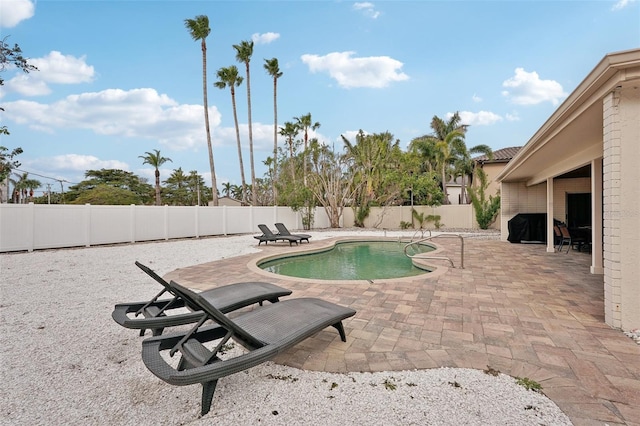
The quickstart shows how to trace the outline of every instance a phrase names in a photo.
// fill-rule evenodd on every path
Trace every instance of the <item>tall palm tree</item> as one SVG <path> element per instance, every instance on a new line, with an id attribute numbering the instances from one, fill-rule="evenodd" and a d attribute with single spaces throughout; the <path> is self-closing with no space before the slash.
<path id="1" fill-rule="evenodd" d="M 242 187 L 242 200 L 243 204 L 246 203 L 246 187 L 247 187 L 244 173 L 244 169 L 238 121 L 235 96 L 235 87 L 240 86 L 244 79 L 239 75 L 237 67 L 233 64 L 232 66 L 220 68 L 217 72 L 218 81 L 214 82 L 214 86 L 220 89 L 224 89 L 228 86 L 230 89 L 235 126 L 238 153 L 240 170 Z"/>
<path id="2" fill-rule="evenodd" d="M 448 196 L 447 185 L 447 180 L 450 173 L 450 168 L 456 158 L 457 153 L 460 152 L 460 147 L 465 145 L 464 140 L 468 126 L 461 124 L 461 119 L 457 111 L 447 122 L 436 116 L 433 117 L 431 122 L 432 134 L 425 138 L 435 143 L 437 154 L 438 164 L 440 171 L 445 205 L 450 203 Z"/>
<path id="3" fill-rule="evenodd" d="M 203 80 L 203 97 L 205 124 L 209 159 L 211 176 L 213 203 L 214 206 L 218 206 L 217 187 L 214 159 L 211 138 L 208 110 L 207 79 L 206 38 L 210 33 L 209 20 L 206 15 L 199 15 L 192 19 L 186 19 L 184 22 L 192 38 L 197 41 L 201 41 Z"/>
<path id="4" fill-rule="evenodd" d="M 155 149 L 154 152 L 145 152 L 146 155 L 138 157 L 143 159 L 143 165 L 148 164 L 155 168 L 155 202 L 156 206 L 161 206 L 160 187 L 160 173 L 159 169 L 166 161 L 173 162 L 170 158 L 161 156 L 160 151 Z"/>
<path id="5" fill-rule="evenodd" d="M 300 130 L 297 125 L 292 122 L 285 122 L 283 127 L 280 128 L 279 134 L 285 138 L 289 149 L 289 157 L 290 169 L 292 178 L 292 182 L 295 182 L 295 171 L 293 158 L 294 156 L 294 140 L 297 136 Z"/>
<path id="6" fill-rule="evenodd" d="M 488 145 L 482 144 L 467 149 L 466 145 L 463 143 L 456 147 L 456 151 L 457 157 L 454 162 L 454 172 L 455 176 L 459 176 L 461 179 L 461 204 L 467 204 L 471 202 L 467 195 L 467 180 L 473 175 L 474 161 L 471 157 L 472 154 L 484 154 L 488 159 L 493 160 L 493 151 Z"/>
<path id="7" fill-rule="evenodd" d="M 296 121 L 296 125 L 303 131 L 304 135 L 304 147 L 303 170 L 303 180 L 305 187 L 307 183 L 307 170 L 306 160 L 308 145 L 308 134 L 310 129 L 314 131 L 320 127 L 320 123 L 312 121 L 311 113 L 298 117 L 293 117 Z"/>
<path id="8" fill-rule="evenodd" d="M 277 106 L 277 80 L 284 74 L 280 71 L 277 57 L 270 59 L 265 59 L 264 67 L 267 72 L 273 79 L 273 96 L 274 118 L 273 136 L 274 140 L 273 157 L 273 166 L 272 187 L 274 202 L 277 202 L 277 191 L 276 187 L 277 179 L 277 141 L 278 129 Z"/>
<path id="9" fill-rule="evenodd" d="M 250 155 L 251 180 L 252 196 L 252 204 L 257 205 L 257 187 L 256 183 L 253 148 L 251 102 L 250 75 L 250 61 L 253 53 L 254 41 L 242 41 L 237 45 L 233 45 L 233 47 L 236 51 L 236 59 L 237 61 L 245 64 L 246 71 L 248 118 L 249 147 Z"/>

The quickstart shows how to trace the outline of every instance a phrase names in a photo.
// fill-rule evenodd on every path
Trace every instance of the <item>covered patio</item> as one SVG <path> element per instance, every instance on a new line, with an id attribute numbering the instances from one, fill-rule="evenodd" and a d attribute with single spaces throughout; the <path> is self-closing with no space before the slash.
<path id="1" fill-rule="evenodd" d="M 501 184 L 501 213 L 502 239 L 506 241 L 508 234 L 508 221 L 518 213 L 546 213 L 546 251 L 555 252 L 553 228 L 554 219 L 564 222 L 571 221 L 571 195 L 590 194 L 590 210 L 581 215 L 590 218 L 590 223 L 581 225 L 585 229 L 590 229 L 591 255 L 588 269 L 591 274 L 603 275 L 605 323 L 613 327 L 628 330 L 640 328 L 640 264 L 640 186 L 640 138 L 640 49 L 607 54 L 568 97 L 497 177 Z"/>

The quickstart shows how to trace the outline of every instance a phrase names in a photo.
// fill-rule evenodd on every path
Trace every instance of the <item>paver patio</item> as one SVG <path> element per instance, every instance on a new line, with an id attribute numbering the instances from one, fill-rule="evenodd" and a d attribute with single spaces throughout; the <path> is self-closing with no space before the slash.
<path id="1" fill-rule="evenodd" d="M 318 297 L 357 309 L 357 315 L 345 321 L 347 343 L 341 342 L 334 330 L 328 329 L 305 341 L 275 359 L 279 363 L 303 369 L 337 372 L 406 370 L 445 367 L 484 369 L 488 366 L 515 377 L 527 377 L 541 384 L 545 393 L 567 414 L 575 425 L 627 424 L 640 426 L 640 346 L 620 331 L 611 328 L 604 323 L 603 276 L 589 274 L 590 255 L 573 250 L 568 253 L 547 253 L 543 244 L 515 244 L 494 240 L 465 238 L 465 269 L 451 268 L 444 262 L 438 262 L 438 272 L 431 275 L 377 282 L 335 283 L 299 280 L 256 271 L 255 260 L 264 256 L 300 251 L 332 244 L 336 239 L 316 241 L 296 247 L 279 243 L 261 247 L 262 254 L 236 257 L 175 270 L 166 276 L 192 288 L 204 289 L 239 281 L 269 281 L 293 290 L 292 297 Z M 436 242 L 453 261 L 459 264 L 459 242 L 454 239 L 441 239 Z"/>

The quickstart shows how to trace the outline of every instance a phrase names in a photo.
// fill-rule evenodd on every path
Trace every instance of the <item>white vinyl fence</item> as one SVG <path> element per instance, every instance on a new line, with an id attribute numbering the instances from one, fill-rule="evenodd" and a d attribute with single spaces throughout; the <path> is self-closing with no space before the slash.
<path id="1" fill-rule="evenodd" d="M 265 224 L 274 230 L 274 223 L 281 222 L 293 230 L 302 229 L 301 215 L 286 207 L 237 207 L 231 206 L 209 207 L 185 206 L 148 206 L 52 205 L 32 204 L 0 204 L 0 252 L 4 252 L 123 243 L 247 233 L 259 233 L 257 224 Z M 316 228 L 327 228 L 330 224 L 322 208 L 316 210 L 314 224 Z"/>
<path id="2" fill-rule="evenodd" d="M 0 252 L 29 251 L 44 249 L 112 244 L 236 234 L 259 233 L 258 224 L 265 224 L 273 230 L 275 222 L 282 222 L 291 230 L 303 229 L 301 215 L 286 207 L 248 207 L 230 206 L 208 207 L 186 206 L 150 206 L 52 205 L 32 204 L 0 204 Z M 471 205 L 454 205 L 433 208 L 415 206 L 417 210 L 429 215 L 440 214 L 442 226 L 449 228 L 477 228 Z M 402 221 L 411 222 L 411 207 L 399 207 L 372 208 L 370 216 L 365 222 L 365 226 L 371 228 L 399 229 Z M 330 222 L 323 207 L 315 209 L 313 229 L 329 228 Z M 353 227 L 353 209 L 345 208 L 341 226 Z M 432 222 L 428 227 L 433 228 Z"/>

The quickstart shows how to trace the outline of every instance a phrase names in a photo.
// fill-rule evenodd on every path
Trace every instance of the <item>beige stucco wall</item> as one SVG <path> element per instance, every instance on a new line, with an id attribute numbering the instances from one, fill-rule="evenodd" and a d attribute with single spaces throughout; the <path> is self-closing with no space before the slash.
<path id="1" fill-rule="evenodd" d="M 418 206 L 413 207 L 420 213 L 424 213 L 425 216 L 432 215 L 440 215 L 442 226 L 446 228 L 471 229 L 476 229 L 478 226 L 471 205 L 443 205 L 438 207 Z M 412 215 L 411 210 L 411 206 L 395 206 L 391 207 L 372 207 L 369 215 L 364 224 L 366 228 L 389 229 L 400 229 L 400 222 L 411 222 Z M 352 208 L 345 208 L 343 212 L 343 227 L 354 227 L 354 213 Z M 430 229 L 434 229 L 434 222 L 428 222 L 424 227 Z M 416 228 L 420 227 L 418 223 L 414 221 Z"/>
<path id="2" fill-rule="evenodd" d="M 603 183 L 604 263 L 605 321 L 612 326 L 628 330 L 640 327 L 640 227 L 640 166 L 640 90 L 637 86 L 613 91 L 603 100 L 603 146 L 604 150 L 603 173 Z"/>
<path id="3" fill-rule="evenodd" d="M 506 163 L 486 163 L 481 166 L 487 176 L 488 187 L 486 191 L 487 198 L 489 195 L 494 196 L 499 192 L 500 186 L 496 181 L 495 177 L 504 169 Z M 478 183 L 476 178 L 474 180 L 474 186 Z"/>

